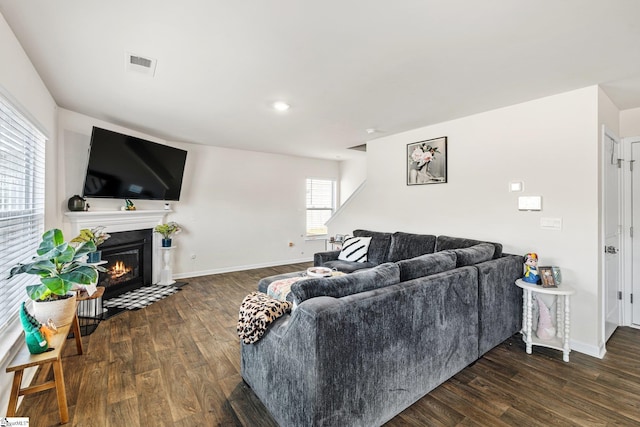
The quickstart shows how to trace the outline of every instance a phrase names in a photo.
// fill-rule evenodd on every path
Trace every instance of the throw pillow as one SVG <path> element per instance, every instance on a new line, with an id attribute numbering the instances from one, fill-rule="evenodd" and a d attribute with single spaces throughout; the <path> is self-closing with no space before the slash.
<path id="1" fill-rule="evenodd" d="M 345 240 L 341 251 L 338 257 L 338 260 L 354 262 L 367 262 L 369 246 L 372 238 L 370 237 L 350 237 Z"/>

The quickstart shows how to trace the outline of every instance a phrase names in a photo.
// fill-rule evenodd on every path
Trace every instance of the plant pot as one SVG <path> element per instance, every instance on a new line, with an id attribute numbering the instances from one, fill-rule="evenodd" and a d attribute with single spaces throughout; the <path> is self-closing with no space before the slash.
<path id="1" fill-rule="evenodd" d="M 97 263 L 101 261 L 101 255 L 102 251 L 95 251 L 87 254 L 87 262 L 90 263 Z"/>
<path id="2" fill-rule="evenodd" d="M 48 319 L 52 319 L 55 325 L 59 327 L 67 325 L 71 323 L 75 314 L 77 298 L 75 292 L 69 292 L 70 297 L 65 299 L 50 301 L 34 301 L 33 306 L 33 314 L 40 323 L 45 324 L 47 323 Z"/>
<path id="3" fill-rule="evenodd" d="M 171 247 L 172 245 L 172 239 L 170 238 L 163 238 L 162 241 L 162 247 Z"/>

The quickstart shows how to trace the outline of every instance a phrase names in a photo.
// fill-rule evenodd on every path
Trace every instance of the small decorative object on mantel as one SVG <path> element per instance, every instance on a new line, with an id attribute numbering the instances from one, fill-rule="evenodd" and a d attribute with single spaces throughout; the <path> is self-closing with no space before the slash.
<path id="1" fill-rule="evenodd" d="M 68 209 L 71 211 L 85 211 L 86 209 L 86 204 L 85 206 L 86 201 L 84 198 L 78 195 L 73 195 L 68 201 Z"/>
<path id="2" fill-rule="evenodd" d="M 175 222 L 169 222 L 169 223 L 157 225 L 153 230 L 163 236 L 162 243 L 162 247 L 172 247 L 172 238 L 171 240 L 172 235 L 177 233 L 182 230 L 180 226 Z"/>
<path id="3" fill-rule="evenodd" d="M 46 323 L 50 317 L 56 326 L 64 326 L 72 322 L 76 308 L 76 293 L 71 290 L 75 287 L 97 283 L 98 272 L 105 272 L 105 268 L 92 264 L 87 264 L 84 260 L 87 254 L 96 250 L 93 241 L 81 242 L 76 247 L 64 241 L 62 231 L 58 229 L 52 229 L 45 232 L 36 254 L 29 263 L 15 265 L 10 271 L 8 279 L 23 273 L 39 276 L 40 284 L 26 286 L 27 293 L 34 302 L 33 309 L 33 314 L 42 323 Z"/>
<path id="4" fill-rule="evenodd" d="M 415 185 L 445 183 L 447 182 L 447 136 L 434 139 L 407 144 L 407 185 Z"/>
<path id="5" fill-rule="evenodd" d="M 523 259 L 525 270 L 523 281 L 534 284 L 538 284 L 540 278 L 537 271 L 538 255 L 535 253 L 528 253 L 524 255 Z"/>
<path id="6" fill-rule="evenodd" d="M 74 244 L 85 243 L 90 241 L 93 242 L 96 248 L 107 240 L 110 236 L 108 233 L 104 232 L 105 226 L 99 226 L 92 229 L 81 229 L 80 234 L 71 240 L 71 243 Z M 87 263 L 97 263 L 101 261 L 101 255 L 102 251 L 96 250 L 87 254 Z"/>
<path id="7" fill-rule="evenodd" d="M 125 209 L 125 210 L 130 211 L 136 210 L 136 208 L 132 201 L 129 199 L 125 199 L 125 204 L 126 202 Z"/>

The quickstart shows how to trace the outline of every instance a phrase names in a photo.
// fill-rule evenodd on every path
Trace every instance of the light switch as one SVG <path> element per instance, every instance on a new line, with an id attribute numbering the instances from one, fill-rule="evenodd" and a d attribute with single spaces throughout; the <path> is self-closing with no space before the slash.
<path id="1" fill-rule="evenodd" d="M 560 231 L 562 228 L 562 218 L 541 218 L 540 221 L 540 226 L 542 229 L 555 230 Z"/>
<path id="2" fill-rule="evenodd" d="M 541 196 L 519 196 L 518 199 L 518 209 L 522 211 L 541 211 Z"/>

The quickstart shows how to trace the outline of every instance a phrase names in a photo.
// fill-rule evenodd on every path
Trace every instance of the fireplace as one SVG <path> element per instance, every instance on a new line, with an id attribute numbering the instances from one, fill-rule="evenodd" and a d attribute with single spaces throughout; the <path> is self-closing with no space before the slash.
<path id="1" fill-rule="evenodd" d="M 148 286 L 152 284 L 152 250 L 153 234 L 152 229 L 145 229 L 109 233 L 111 237 L 98 248 L 102 251 L 102 260 L 107 262 L 101 266 L 107 270 L 100 273 L 97 285 L 105 287 L 104 299 L 106 300 L 143 286 Z"/>

